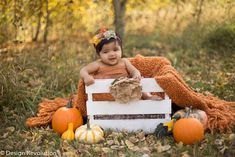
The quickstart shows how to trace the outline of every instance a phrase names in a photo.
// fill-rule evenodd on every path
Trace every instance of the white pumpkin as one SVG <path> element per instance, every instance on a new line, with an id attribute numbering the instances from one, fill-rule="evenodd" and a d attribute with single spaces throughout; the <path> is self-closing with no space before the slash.
<path id="1" fill-rule="evenodd" d="M 89 117 L 86 125 L 83 125 L 76 129 L 75 134 L 75 139 L 77 139 L 79 141 L 92 144 L 99 142 L 103 140 L 104 140 L 104 134 L 102 130 L 99 126 L 94 124 L 90 125 L 89 122 Z"/>

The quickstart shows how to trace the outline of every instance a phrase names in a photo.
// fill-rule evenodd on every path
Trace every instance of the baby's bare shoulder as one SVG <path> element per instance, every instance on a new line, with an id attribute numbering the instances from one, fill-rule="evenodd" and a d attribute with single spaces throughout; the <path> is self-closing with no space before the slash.
<path id="1" fill-rule="evenodd" d="M 121 62 L 126 64 L 130 63 L 128 59 L 127 58 L 123 58 L 122 57 Z"/>
<path id="2" fill-rule="evenodd" d="M 122 58 L 122 62 L 126 64 L 126 65 L 130 65 L 132 63 L 126 58 Z"/>
<path id="3" fill-rule="evenodd" d="M 90 68 L 95 68 L 96 69 L 100 67 L 100 63 L 97 59 L 96 61 L 94 61 L 86 65 L 85 67 Z"/>
<path id="4" fill-rule="evenodd" d="M 101 65 L 102 63 L 101 59 L 99 59 L 92 62 L 97 65 Z"/>
<path id="5" fill-rule="evenodd" d="M 121 61 L 125 62 L 129 60 L 126 58 L 121 58 Z"/>

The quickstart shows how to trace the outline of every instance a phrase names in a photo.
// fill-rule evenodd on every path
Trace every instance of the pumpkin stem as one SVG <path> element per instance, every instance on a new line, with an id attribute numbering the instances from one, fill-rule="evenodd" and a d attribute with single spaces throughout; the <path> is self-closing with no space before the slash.
<path id="1" fill-rule="evenodd" d="M 87 118 L 87 130 L 91 129 L 90 128 L 90 115 L 88 115 Z"/>
<path id="2" fill-rule="evenodd" d="M 188 118 L 192 111 L 192 106 L 189 107 L 191 108 L 186 107 L 186 108 L 185 111 L 186 109 L 186 113 L 185 117 Z"/>
<path id="3" fill-rule="evenodd" d="M 180 118 L 184 118 L 180 116 L 182 115 L 179 114 L 177 114 L 172 117 L 174 120 L 175 121 L 179 120 Z"/>
<path id="4" fill-rule="evenodd" d="M 189 110 L 190 114 L 191 114 L 193 110 L 192 106 L 190 106 L 190 112 Z"/>
<path id="5" fill-rule="evenodd" d="M 68 101 L 67 106 L 67 108 L 73 108 L 72 98 Z"/>

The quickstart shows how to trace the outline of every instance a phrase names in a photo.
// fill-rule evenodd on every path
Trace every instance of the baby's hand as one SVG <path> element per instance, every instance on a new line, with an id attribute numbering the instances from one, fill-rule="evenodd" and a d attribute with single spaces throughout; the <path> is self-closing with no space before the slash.
<path id="1" fill-rule="evenodd" d="M 142 77 L 143 76 L 136 74 L 138 75 L 134 75 L 133 78 L 138 81 L 140 81 Z"/>
<path id="2" fill-rule="evenodd" d="M 94 83 L 95 80 L 94 80 L 93 76 L 89 76 L 91 75 L 87 76 L 88 77 L 84 78 L 84 82 L 86 86 L 88 86 Z"/>

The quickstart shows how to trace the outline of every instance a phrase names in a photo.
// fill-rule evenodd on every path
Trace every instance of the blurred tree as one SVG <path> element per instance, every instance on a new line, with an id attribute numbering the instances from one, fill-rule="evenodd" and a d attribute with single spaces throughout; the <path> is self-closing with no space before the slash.
<path id="1" fill-rule="evenodd" d="M 202 9 L 204 2 L 204 0 L 199 0 L 197 1 L 196 14 L 196 23 L 199 24 L 200 22 L 201 15 L 202 13 Z"/>
<path id="2" fill-rule="evenodd" d="M 136 34 L 144 34 L 158 31 L 159 32 L 168 34 L 171 32 L 179 35 L 190 22 L 198 23 L 202 26 L 206 21 L 218 19 L 218 22 L 234 18 L 234 0 L 211 0 L 207 1 L 203 0 L 137 0 L 109 0 L 105 1 L 97 0 L 89 0 L 85 1 L 79 0 L 25 0 L 0 0 L 0 43 L 2 44 L 11 41 L 36 41 L 41 40 L 45 42 L 51 39 L 65 39 L 78 36 L 88 37 L 98 28 L 102 26 L 113 27 L 114 25 L 117 33 L 125 40 L 125 32 Z M 193 19 L 191 16 L 193 11 Z M 216 16 L 208 16 L 211 14 Z"/>
<path id="3" fill-rule="evenodd" d="M 14 38 L 14 42 L 18 42 L 18 38 L 17 40 L 18 34 L 18 29 L 23 25 L 22 21 L 23 23 L 23 0 L 14 0 L 13 7 L 13 20 L 12 20 L 14 28 L 14 33 L 15 31 Z"/>
<path id="4" fill-rule="evenodd" d="M 48 0 L 45 0 L 46 11 L 46 15 L 45 22 L 46 20 L 45 24 L 45 28 L 43 38 L 43 42 L 46 43 L 47 42 L 48 32 L 49 24 L 50 20 L 49 22 L 50 18 L 50 13 L 48 3 L 49 3 Z"/>
<path id="5" fill-rule="evenodd" d="M 7 22 L 8 20 L 6 15 L 7 7 L 8 3 L 7 0 L 4 0 L 0 1 L 0 44 L 4 42 L 8 39 L 7 36 Z"/>
<path id="6" fill-rule="evenodd" d="M 32 40 L 33 41 L 37 41 L 38 40 L 39 32 L 40 34 L 41 23 L 41 19 L 43 14 L 42 10 L 43 4 L 42 0 L 37 0 L 39 1 L 32 1 L 38 4 L 36 9 L 37 17 L 37 21 L 36 32 Z"/>
<path id="7" fill-rule="evenodd" d="M 125 18 L 126 4 L 127 0 L 113 0 L 113 4 L 115 17 L 114 18 L 115 30 L 121 38 L 123 41 L 124 39 L 125 25 L 124 16 Z"/>

